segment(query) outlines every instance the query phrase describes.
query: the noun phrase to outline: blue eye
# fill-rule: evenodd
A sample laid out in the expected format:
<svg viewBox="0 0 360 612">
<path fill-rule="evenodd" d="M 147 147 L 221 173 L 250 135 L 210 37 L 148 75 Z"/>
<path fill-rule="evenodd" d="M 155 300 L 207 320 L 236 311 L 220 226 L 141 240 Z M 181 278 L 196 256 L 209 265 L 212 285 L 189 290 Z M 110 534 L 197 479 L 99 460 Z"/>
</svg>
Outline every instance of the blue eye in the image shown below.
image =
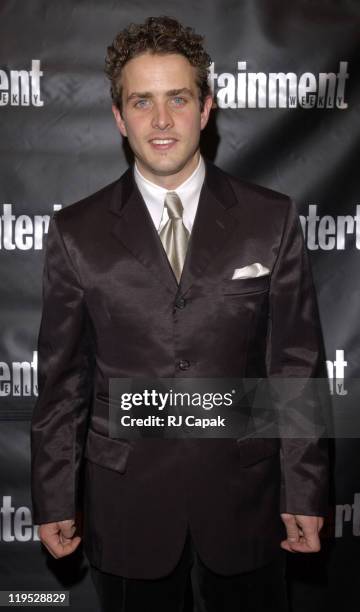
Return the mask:
<svg viewBox="0 0 360 612">
<path fill-rule="evenodd" d="M 144 108 L 149 102 L 149 101 L 145 99 L 141 99 L 143 100 L 140 100 L 135 103 L 135 107 Z"/>
<path fill-rule="evenodd" d="M 176 104 L 176 105 L 180 105 L 186 102 L 185 99 L 179 96 L 174 97 L 173 99 Z"/>
</svg>

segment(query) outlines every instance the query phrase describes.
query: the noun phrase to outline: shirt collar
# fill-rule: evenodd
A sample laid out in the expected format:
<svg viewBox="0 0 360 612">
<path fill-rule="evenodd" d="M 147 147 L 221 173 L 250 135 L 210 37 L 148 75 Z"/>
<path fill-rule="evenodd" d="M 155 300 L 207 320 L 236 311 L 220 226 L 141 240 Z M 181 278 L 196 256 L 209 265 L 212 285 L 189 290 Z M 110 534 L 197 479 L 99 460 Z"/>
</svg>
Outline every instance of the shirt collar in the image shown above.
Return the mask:
<svg viewBox="0 0 360 612">
<path fill-rule="evenodd" d="M 191 227 L 193 223 L 205 175 L 205 164 L 202 156 L 200 155 L 199 163 L 191 175 L 179 186 L 174 190 L 179 196 L 182 202 L 184 209 L 183 218 L 184 224 Z M 134 168 L 134 178 L 136 183 L 147 206 L 156 228 L 158 229 L 161 221 L 163 211 L 165 195 L 169 190 L 162 187 L 150 181 L 142 175 L 135 161 Z"/>
</svg>

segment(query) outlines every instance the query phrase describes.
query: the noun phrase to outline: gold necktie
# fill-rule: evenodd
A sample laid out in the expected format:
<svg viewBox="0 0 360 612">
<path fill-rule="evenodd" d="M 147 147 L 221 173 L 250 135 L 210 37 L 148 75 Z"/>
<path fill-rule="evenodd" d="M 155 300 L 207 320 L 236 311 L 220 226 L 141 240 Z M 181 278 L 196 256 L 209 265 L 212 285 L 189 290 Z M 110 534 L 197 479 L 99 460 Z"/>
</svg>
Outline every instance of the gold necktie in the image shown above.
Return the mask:
<svg viewBox="0 0 360 612">
<path fill-rule="evenodd" d="M 189 232 L 184 226 L 182 217 L 183 213 L 183 206 L 181 201 L 176 192 L 168 192 L 166 195 L 164 205 L 167 208 L 169 219 L 159 233 L 159 236 L 166 252 L 170 263 L 170 264 L 179 283 L 184 264 L 189 236 Z"/>
</svg>

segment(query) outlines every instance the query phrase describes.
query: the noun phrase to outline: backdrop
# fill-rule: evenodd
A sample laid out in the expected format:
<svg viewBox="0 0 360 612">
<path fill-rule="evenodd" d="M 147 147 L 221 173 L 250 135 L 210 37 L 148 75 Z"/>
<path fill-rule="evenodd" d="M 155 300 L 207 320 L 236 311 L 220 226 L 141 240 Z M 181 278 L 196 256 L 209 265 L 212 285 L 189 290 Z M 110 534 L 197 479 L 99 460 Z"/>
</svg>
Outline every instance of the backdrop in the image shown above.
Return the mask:
<svg viewBox="0 0 360 612">
<path fill-rule="evenodd" d="M 360 217 L 359 152 L 359 54 L 360 4 L 354 0 L 294 1 L 266 0 L 196 0 L 184 6 L 179 2 L 141 0 L 110 1 L 0 0 L 0 114 L 1 126 L 0 243 L 1 323 L 0 366 L 0 589 L 27 589 L 70 590 L 71 610 L 95 611 L 97 607 L 86 561 L 81 550 L 71 557 L 57 562 L 42 551 L 31 516 L 29 482 L 29 421 L 37 393 L 37 362 L 36 343 L 41 311 L 41 285 L 44 245 L 52 211 L 77 201 L 116 179 L 127 167 L 126 155 L 112 117 L 108 83 L 102 71 L 106 49 L 119 29 L 152 15 L 165 14 L 176 17 L 206 35 L 207 46 L 213 60 L 211 78 L 218 106 L 202 140 L 202 152 L 221 167 L 235 175 L 290 195 L 296 201 L 312 262 L 325 338 L 328 370 L 334 400 L 347 427 L 333 443 L 334 472 L 330 518 L 324 528 L 322 553 L 314 556 L 289 555 L 289 587 L 294 612 L 327 610 L 346 605 L 347 612 L 358 610 L 358 580 L 360 565 L 360 456 L 356 421 L 357 397 L 350 387 L 359 374 L 360 346 L 358 340 Z"/>
</svg>

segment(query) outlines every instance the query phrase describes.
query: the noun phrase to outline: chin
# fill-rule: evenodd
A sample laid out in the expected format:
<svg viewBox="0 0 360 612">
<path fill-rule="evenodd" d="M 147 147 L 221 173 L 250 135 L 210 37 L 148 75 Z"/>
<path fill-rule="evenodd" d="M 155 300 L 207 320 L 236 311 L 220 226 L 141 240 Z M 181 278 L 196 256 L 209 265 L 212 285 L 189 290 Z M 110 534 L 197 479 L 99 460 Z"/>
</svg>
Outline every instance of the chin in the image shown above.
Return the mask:
<svg viewBox="0 0 360 612">
<path fill-rule="evenodd" d="M 181 171 L 182 171 L 185 166 L 189 163 L 189 159 L 178 161 L 167 159 L 163 159 L 162 163 L 158 161 L 157 163 L 153 164 L 149 164 L 148 167 L 151 172 L 155 174 L 164 176 L 176 174 Z"/>
</svg>

